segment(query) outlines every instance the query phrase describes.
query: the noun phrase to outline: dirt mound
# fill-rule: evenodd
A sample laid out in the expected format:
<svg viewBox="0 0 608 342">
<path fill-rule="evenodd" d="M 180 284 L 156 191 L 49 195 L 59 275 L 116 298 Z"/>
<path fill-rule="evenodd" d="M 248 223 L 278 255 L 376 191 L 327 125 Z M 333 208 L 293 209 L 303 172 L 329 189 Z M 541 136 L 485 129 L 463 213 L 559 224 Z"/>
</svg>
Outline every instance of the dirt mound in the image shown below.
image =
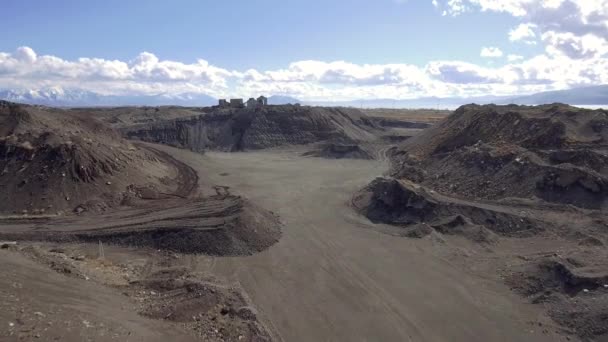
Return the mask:
<svg viewBox="0 0 608 342">
<path fill-rule="evenodd" d="M 114 244 L 139 247 L 148 247 L 185 253 L 201 253 L 209 255 L 225 256 L 230 255 L 250 255 L 264 250 L 278 241 L 281 235 L 278 219 L 273 215 L 255 206 L 237 195 L 229 198 L 204 198 L 196 201 L 192 204 L 182 204 L 187 207 L 194 207 L 191 215 L 182 215 L 181 212 L 173 215 L 165 215 L 161 219 L 152 221 L 146 220 L 130 225 L 122 227 L 118 225 L 109 229 L 69 234 L 78 240 L 87 242 L 103 241 Z"/>
<path fill-rule="evenodd" d="M 524 217 L 514 212 L 483 206 L 470 202 L 454 200 L 441 196 L 426 189 L 406 181 L 401 181 L 390 178 L 379 178 L 353 196 L 352 203 L 355 209 L 375 223 L 382 223 L 406 227 L 424 224 L 441 234 L 462 236 L 477 242 L 492 243 L 495 239 L 495 234 L 504 236 L 519 237 L 533 235 L 544 229 L 544 223 Z M 426 226 L 422 231 L 431 232 Z"/>
<path fill-rule="evenodd" d="M 608 113 L 601 110 L 585 110 L 563 105 L 553 105 L 533 107 L 520 106 L 468 105 L 460 108 L 447 119 L 405 142 L 397 149 L 393 151 L 391 173 L 394 177 L 412 179 L 445 194 L 473 199 L 496 200 L 514 197 L 540 199 L 548 202 L 568 204 L 597 210 L 604 207 L 608 192 Z"/>
<path fill-rule="evenodd" d="M 608 271 L 604 246 L 607 222 L 605 214 L 608 195 L 608 112 L 601 110 L 585 110 L 564 105 L 528 106 L 467 105 L 460 108 L 444 120 L 388 151 L 391 162 L 390 178 L 377 179 L 355 196 L 353 205 L 373 222 L 393 224 L 403 228 L 404 236 L 418 238 L 435 234 L 464 236 L 469 240 L 486 244 L 487 253 L 501 252 L 509 260 L 499 265 L 508 271 L 504 277 L 513 290 L 530 298 L 531 302 L 543 304 L 552 318 L 570 333 L 574 333 L 586 341 L 605 340 L 608 335 Z M 502 237 L 525 237 L 521 244 Z M 559 256 L 565 251 L 569 254 L 567 258 Z M 478 250 L 474 244 L 466 247 Z"/>
<path fill-rule="evenodd" d="M 421 157 L 444 152 L 449 152 L 465 146 L 471 146 L 478 142 L 501 144 L 505 143 L 519 146 L 530 149 L 550 149 L 582 147 L 596 147 L 600 145 L 606 146 L 608 135 L 608 113 L 603 110 L 587 110 L 560 104 L 553 105 L 531 106 L 466 105 L 459 108 L 447 118 L 407 143 L 408 153 Z"/>
<path fill-rule="evenodd" d="M 145 125 L 138 125 L 121 129 L 128 138 L 166 144 L 199 152 L 209 149 L 225 151 L 239 151 L 261 149 L 287 145 L 307 144 L 323 141 L 343 142 L 366 141 L 374 139 L 374 134 L 381 129 L 365 115 L 356 109 L 286 106 L 267 106 L 258 110 L 240 109 L 216 109 L 211 112 L 185 119 L 172 120 Z"/>
<path fill-rule="evenodd" d="M 0 102 L 0 214 L 55 214 L 62 211 L 71 212 L 80 206 L 92 208 L 102 208 L 119 205 L 126 195 L 128 187 L 151 187 L 160 191 L 170 190 L 175 186 L 166 181 L 176 173 L 173 167 L 167 165 L 156 154 L 139 148 L 122 139 L 118 133 L 88 116 L 78 115 L 65 110 Z"/>
<path fill-rule="evenodd" d="M 194 199 L 181 199 L 154 201 L 143 206 L 111 212 L 103 215 L 90 217 L 86 216 L 59 220 L 34 221 L 22 219 L 0 220 L 5 227 L 0 234 L 1 239 L 9 240 L 51 241 L 56 242 L 87 242 L 96 243 L 100 241 L 110 244 L 167 250 L 184 253 L 199 253 L 222 256 L 229 255 L 250 255 L 264 250 L 278 241 L 281 235 L 280 224 L 276 216 L 252 204 L 239 196 L 226 194 Z"/>
<path fill-rule="evenodd" d="M 608 269 L 600 261 L 596 252 L 590 259 L 590 255 L 585 256 L 575 252 L 564 258 L 557 256 L 545 257 L 525 265 L 511 275 L 507 281 L 511 288 L 529 298 L 532 303 L 544 304 L 548 309 L 549 314 L 554 320 L 572 331 L 586 341 L 599 341 L 608 338 L 608 273 Z M 605 256 L 605 252 L 599 254 Z"/>
<path fill-rule="evenodd" d="M 64 329 L 77 331 L 83 320 L 87 322 L 83 327 L 95 341 L 101 336 L 113 336 L 113 340 L 128 340 L 137 335 L 132 325 L 126 325 L 127 329 L 122 328 L 120 320 L 125 319 L 123 310 L 126 305 L 132 313 L 127 320 L 138 320 L 141 316 L 154 320 L 150 324 L 166 329 L 172 327 L 178 328 L 179 334 L 167 332 L 164 337 L 156 340 L 196 341 L 272 341 L 269 331 L 258 318 L 258 313 L 242 288 L 237 284 L 228 284 L 196 269 L 196 257 L 165 251 L 148 251 L 139 249 L 121 248 L 105 245 L 102 250 L 96 245 L 68 244 L 59 249 L 55 244 L 34 243 L 12 247 L 9 253 L 3 253 L 3 261 L 10 262 L 10 267 L 19 269 L 27 267 L 22 261 L 16 265 L 15 260 L 29 259 L 41 265 L 36 273 L 26 278 L 19 278 L 13 274 L 9 277 L 11 283 L 20 285 L 14 296 L 22 300 L 6 301 L 7 296 L 2 296 L 4 307 L 11 309 L 3 313 L 18 314 L 19 329 L 27 333 L 17 336 L 22 340 L 57 340 L 81 341 L 83 334 L 67 339 Z M 101 315 L 97 310 L 100 306 L 105 307 L 106 296 L 101 305 L 99 300 L 82 303 L 79 298 L 89 296 L 97 298 L 106 289 L 110 291 L 111 298 L 116 298 Z M 74 285 L 57 299 L 62 303 L 52 304 L 45 311 L 41 307 L 56 295 L 55 287 L 48 284 L 57 284 L 61 288 Z M 81 309 L 85 304 L 93 308 L 96 315 L 89 317 L 80 314 L 74 315 L 74 302 L 78 302 Z M 108 324 L 107 318 L 117 318 L 111 315 L 118 315 L 118 326 Z M 43 284 L 34 291 L 25 289 L 35 282 Z M 54 274 L 42 273 L 50 269 L 65 277 L 52 277 Z M 65 302 L 69 309 L 62 313 L 59 309 Z M 49 324 L 41 324 L 40 318 L 48 319 Z M 150 336 L 142 337 L 135 340 L 150 340 Z M 28 319 L 28 315 L 38 319 Z"/>
<path fill-rule="evenodd" d="M 256 310 L 250 306 L 240 289 L 227 287 L 210 282 L 206 282 L 195 279 L 184 269 L 167 268 L 132 284 L 138 296 L 143 301 L 140 312 L 144 316 L 155 319 L 168 321 L 182 324 L 185 328 L 195 332 L 206 341 L 253 341 L 258 342 L 271 341 L 271 337 L 263 326 L 258 322 Z"/>
<path fill-rule="evenodd" d="M 317 149 L 307 152 L 303 154 L 304 156 L 319 157 L 331 159 L 364 159 L 366 160 L 373 159 L 372 155 L 358 145 L 354 144 L 334 144 L 331 143 L 322 145 Z"/>
</svg>

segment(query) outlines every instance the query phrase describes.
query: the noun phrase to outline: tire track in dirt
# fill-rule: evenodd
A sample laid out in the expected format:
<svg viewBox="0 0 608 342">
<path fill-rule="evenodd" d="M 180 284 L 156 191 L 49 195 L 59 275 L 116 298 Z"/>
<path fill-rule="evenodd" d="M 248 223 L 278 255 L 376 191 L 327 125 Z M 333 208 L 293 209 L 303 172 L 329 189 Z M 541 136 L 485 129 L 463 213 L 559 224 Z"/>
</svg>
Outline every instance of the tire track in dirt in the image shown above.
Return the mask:
<svg viewBox="0 0 608 342">
<path fill-rule="evenodd" d="M 9 225 L 0 226 L 0 237 L 9 240 L 22 240 L 68 242 L 72 241 L 91 242 L 103 241 L 107 243 L 170 250 L 187 253 L 203 253 L 213 255 L 248 255 L 265 249 L 278 241 L 280 234 L 280 224 L 275 216 L 251 204 L 240 196 L 231 194 L 227 187 L 216 187 L 215 194 L 203 198 L 199 189 L 199 176 L 193 168 L 151 144 L 137 143 L 138 147 L 150 152 L 176 169 L 177 173 L 173 181 L 178 185 L 168 198 L 137 199 L 133 206 L 120 208 L 101 215 L 88 214 L 51 218 L 42 222 L 24 218 L 14 218 Z"/>
<path fill-rule="evenodd" d="M 134 143 L 141 148 L 145 149 L 155 154 L 167 162 L 176 167 L 178 174 L 176 178 L 178 185 L 177 189 L 171 195 L 183 198 L 192 197 L 198 188 L 199 177 L 195 170 L 186 164 L 174 158 L 169 154 L 154 147 L 150 144 L 141 143 Z"/>
</svg>

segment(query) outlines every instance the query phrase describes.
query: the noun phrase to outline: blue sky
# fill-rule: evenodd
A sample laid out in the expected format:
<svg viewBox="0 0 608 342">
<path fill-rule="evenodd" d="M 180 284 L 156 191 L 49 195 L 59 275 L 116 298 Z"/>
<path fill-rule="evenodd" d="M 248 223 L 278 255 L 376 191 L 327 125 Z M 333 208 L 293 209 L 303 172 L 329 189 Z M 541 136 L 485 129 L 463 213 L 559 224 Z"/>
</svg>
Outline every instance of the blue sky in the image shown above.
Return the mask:
<svg viewBox="0 0 608 342">
<path fill-rule="evenodd" d="M 34 47 L 38 53 L 52 54 L 70 59 L 86 56 L 125 60 L 132 58 L 142 51 L 151 51 L 160 58 L 190 62 L 202 57 L 214 64 L 237 69 L 282 67 L 293 61 L 310 59 L 325 60 L 346 60 L 356 63 L 412 63 L 420 66 L 433 59 L 458 59 L 478 63 L 484 62 L 479 55 L 479 45 L 494 45 L 506 48 L 507 38 L 505 32 L 517 22 L 514 17 L 496 12 L 485 16 L 478 12 L 470 16 L 443 17 L 430 1 L 356 0 L 313 0 L 301 1 L 269 0 L 252 1 L 140 0 L 71 1 L 63 0 L 48 1 L 8 0 L 4 7 L 10 15 L 6 15 L 0 23 L 0 27 L 6 38 L 2 40 L 0 47 L 5 52 L 22 45 Z"/>
<path fill-rule="evenodd" d="M 605 66 L 607 46 L 602 25 L 608 29 L 606 0 L 444 0 L 339 0 L 179 1 L 141 0 L 69 1 L 4 0 L 0 32 L 0 88 L 83 87 L 87 90 L 119 92 L 204 92 L 216 96 L 262 91 L 315 99 L 436 96 L 517 93 L 603 83 L 608 79 L 605 73 L 584 69 L 589 63 L 595 68 Z M 547 65 L 557 68 L 561 63 L 578 69 L 579 78 L 570 70 L 546 70 Z M 136 71 L 135 62 L 144 60 L 148 69 Z M 559 19 L 562 14 L 575 15 L 574 19 Z M 37 58 L 21 60 L 17 56 L 32 55 Z M 585 25 L 593 26 L 595 30 L 585 30 Z"/>
</svg>

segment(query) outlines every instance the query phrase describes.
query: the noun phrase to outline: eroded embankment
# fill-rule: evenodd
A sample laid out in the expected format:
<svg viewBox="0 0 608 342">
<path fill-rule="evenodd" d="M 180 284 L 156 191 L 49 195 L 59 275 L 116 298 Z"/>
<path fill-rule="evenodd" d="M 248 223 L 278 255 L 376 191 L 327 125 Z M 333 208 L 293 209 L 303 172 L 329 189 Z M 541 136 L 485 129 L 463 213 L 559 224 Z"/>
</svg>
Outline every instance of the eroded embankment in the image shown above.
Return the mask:
<svg viewBox="0 0 608 342">
<path fill-rule="evenodd" d="M 202 152 L 208 149 L 224 151 L 244 151 L 290 145 L 302 145 L 324 141 L 341 142 L 373 141 L 376 132 L 382 130 L 364 114 L 355 109 L 288 106 L 268 106 L 260 109 L 217 109 L 211 112 L 189 118 L 157 122 L 152 124 L 122 128 L 123 133 L 129 138 L 158 143 L 189 149 L 196 152 Z"/>
</svg>

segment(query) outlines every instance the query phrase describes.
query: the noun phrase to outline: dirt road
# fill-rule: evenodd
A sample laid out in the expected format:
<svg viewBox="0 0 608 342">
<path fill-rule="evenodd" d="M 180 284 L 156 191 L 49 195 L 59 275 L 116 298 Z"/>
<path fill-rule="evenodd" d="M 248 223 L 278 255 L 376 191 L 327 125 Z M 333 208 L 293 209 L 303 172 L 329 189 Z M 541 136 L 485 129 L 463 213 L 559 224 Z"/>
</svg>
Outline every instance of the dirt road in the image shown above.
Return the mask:
<svg viewBox="0 0 608 342">
<path fill-rule="evenodd" d="M 198 171 L 202 188 L 206 184 L 226 185 L 268 210 L 276 212 L 284 223 L 282 239 L 268 250 L 250 257 L 199 257 L 199 271 L 241 284 L 278 340 L 295 341 L 561 341 L 563 337 L 541 332 L 538 324 L 552 324 L 539 309 L 526 304 L 506 287 L 491 277 L 483 279 L 463 271 L 458 262 L 452 262 L 431 239 L 416 241 L 388 235 L 372 228 L 367 220 L 356 215 L 347 203 L 356 190 L 384 172 L 387 166 L 383 162 L 355 160 L 331 160 L 301 157 L 300 152 L 274 151 L 239 153 L 209 153 L 202 155 L 166 147 L 159 147 Z"/>
</svg>

